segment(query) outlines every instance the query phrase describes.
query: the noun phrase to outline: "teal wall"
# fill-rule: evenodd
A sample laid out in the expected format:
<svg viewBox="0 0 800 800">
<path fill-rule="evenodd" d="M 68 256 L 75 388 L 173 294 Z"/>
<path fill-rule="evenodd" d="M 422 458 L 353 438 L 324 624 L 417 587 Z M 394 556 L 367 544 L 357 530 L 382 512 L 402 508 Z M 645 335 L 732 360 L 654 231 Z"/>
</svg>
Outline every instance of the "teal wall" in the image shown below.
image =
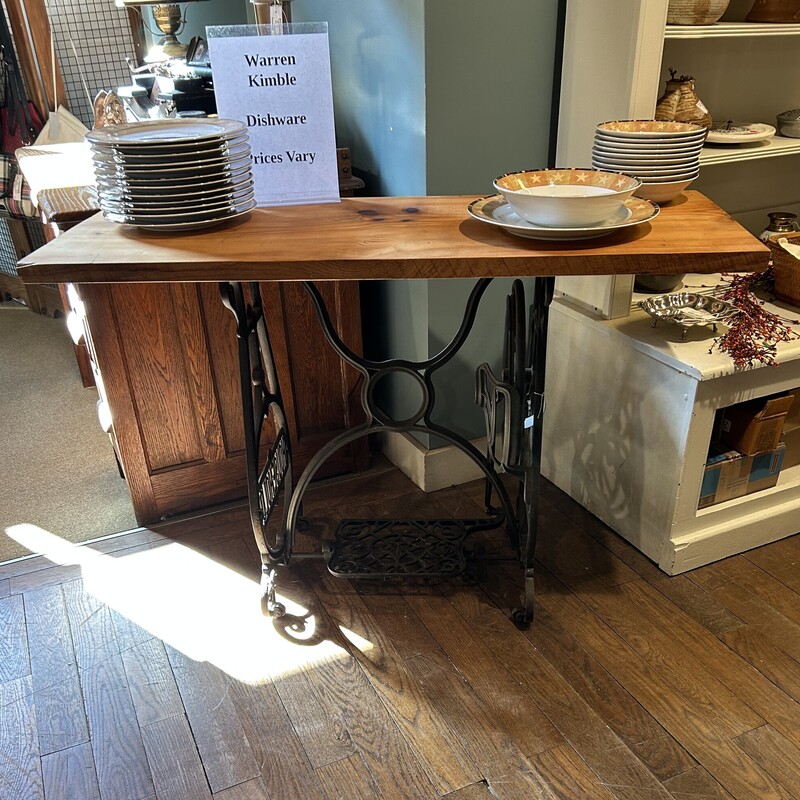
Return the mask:
<svg viewBox="0 0 800 800">
<path fill-rule="evenodd" d="M 350 147 L 354 169 L 367 183 L 365 194 L 387 195 L 490 194 L 495 176 L 513 169 L 547 165 L 556 26 L 557 0 L 497 0 L 490 4 L 477 0 L 330 0 L 297 0 L 292 4 L 294 21 L 327 21 L 329 25 L 338 145 Z M 457 330 L 472 281 L 466 281 L 376 282 L 363 286 L 365 349 L 374 357 L 428 358 L 438 352 Z M 483 360 L 497 365 L 502 351 L 502 320 L 510 281 L 495 281 L 484 299 L 473 333 L 458 358 L 438 374 L 436 420 L 471 438 L 483 434 L 483 415 L 474 403 L 474 367 Z M 416 405 L 398 386 L 385 399 L 391 412 L 400 418 Z"/>
<path fill-rule="evenodd" d="M 354 0 L 294 0 L 291 7 L 295 22 L 327 21 L 329 28 L 337 143 L 350 148 L 355 172 L 366 181 L 364 194 L 389 196 L 490 194 L 494 176 L 515 169 L 547 165 L 556 26 L 557 0 Z M 366 352 L 373 357 L 427 358 L 437 353 L 456 331 L 472 281 L 396 281 L 363 284 L 364 339 Z M 502 322 L 509 281 L 495 281 L 484 299 L 473 333 L 456 361 L 440 372 L 437 381 L 437 420 L 472 438 L 483 433 L 482 415 L 473 400 L 474 366 L 484 360 L 497 365 L 502 347 Z M 213 0 L 190 7 L 186 41 L 195 22 L 226 24 L 246 21 L 251 6 L 246 0 Z M 399 419 L 416 406 L 417 396 L 409 400 L 402 386 L 391 387 L 385 402 Z"/>
</svg>

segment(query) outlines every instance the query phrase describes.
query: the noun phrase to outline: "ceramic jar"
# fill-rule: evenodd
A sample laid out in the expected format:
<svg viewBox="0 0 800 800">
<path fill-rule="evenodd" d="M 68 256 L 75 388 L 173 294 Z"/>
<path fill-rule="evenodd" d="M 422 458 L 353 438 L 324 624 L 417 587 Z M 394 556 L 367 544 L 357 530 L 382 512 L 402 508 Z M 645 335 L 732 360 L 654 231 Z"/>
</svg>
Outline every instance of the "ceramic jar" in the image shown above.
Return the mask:
<svg viewBox="0 0 800 800">
<path fill-rule="evenodd" d="M 704 126 L 710 130 L 712 126 L 712 117 L 696 93 L 694 78 L 689 76 L 674 77 L 674 71 L 671 71 L 672 75 L 671 79 L 667 81 L 665 91 L 658 101 L 654 119 L 662 121 L 692 122 Z"/>
<path fill-rule="evenodd" d="M 669 0 L 667 16 L 667 24 L 699 25 L 712 24 L 719 20 L 728 7 L 730 0 Z"/>
</svg>

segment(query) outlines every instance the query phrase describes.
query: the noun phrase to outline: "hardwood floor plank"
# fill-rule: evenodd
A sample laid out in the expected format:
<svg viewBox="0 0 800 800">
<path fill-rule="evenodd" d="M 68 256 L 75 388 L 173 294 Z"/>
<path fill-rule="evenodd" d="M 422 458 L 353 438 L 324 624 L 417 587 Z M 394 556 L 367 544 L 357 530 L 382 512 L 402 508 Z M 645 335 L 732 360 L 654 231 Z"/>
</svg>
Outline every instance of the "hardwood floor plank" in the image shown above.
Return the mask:
<svg viewBox="0 0 800 800">
<path fill-rule="evenodd" d="M 348 641 L 350 654 L 356 659 L 413 751 L 440 795 L 473 783 L 481 777 L 475 765 L 467 755 L 438 711 L 427 704 L 423 693 L 389 638 L 371 615 L 359 596 L 336 594 L 337 579 L 320 577 L 315 586 L 315 591 L 331 620 L 342 630 L 355 632 L 359 638 Z"/>
<path fill-rule="evenodd" d="M 142 735 L 158 799 L 163 800 L 210 800 L 211 792 L 186 718 L 182 715 L 156 721 L 142 728 Z"/>
<path fill-rule="evenodd" d="M 212 794 L 260 776 L 260 772 L 231 695 L 231 690 L 236 681 L 209 663 L 195 661 L 172 647 L 167 645 L 167 653 L 181 697 L 207 776 Z"/>
<path fill-rule="evenodd" d="M 728 632 L 720 637 L 723 642 L 780 689 L 796 701 L 800 702 L 800 663 L 757 631 L 747 626 Z"/>
<path fill-rule="evenodd" d="M 374 618 L 380 619 L 380 624 L 384 633 L 390 640 L 402 659 L 407 659 L 438 649 L 438 645 L 408 604 L 402 595 L 385 595 L 363 594 L 362 600 Z"/>
<path fill-rule="evenodd" d="M 40 761 L 31 676 L 26 676 L 0 682 L 0 796 L 5 800 L 44 800 L 44 787 Z"/>
<path fill-rule="evenodd" d="M 655 798 L 668 798 L 668 794 L 657 779 L 625 745 L 607 724 L 558 673 L 554 667 L 545 659 L 497 608 L 478 592 L 465 590 L 448 598 L 469 626 L 492 651 L 497 659 L 504 664 L 514 678 L 529 694 L 576 754 L 585 762 L 584 772 L 594 771 L 598 781 L 609 786 L 624 786 L 638 789 Z"/>
<path fill-rule="evenodd" d="M 610 800 L 616 796 L 603 783 L 600 776 L 594 772 L 571 746 L 561 745 L 537 755 L 530 761 L 546 781 L 549 788 L 559 800 L 570 800 L 583 797 L 599 800 Z M 656 792 L 651 792 L 643 789 L 649 796 L 656 797 L 661 796 Z"/>
<path fill-rule="evenodd" d="M 553 793 L 539 774 L 531 769 L 519 769 L 500 775 L 491 778 L 487 781 L 491 794 L 499 800 L 554 800 L 558 797 Z"/>
<path fill-rule="evenodd" d="M 800 535 L 795 535 L 768 545 L 752 550 L 745 554 L 747 560 L 755 564 L 770 575 L 796 592 L 800 593 Z"/>
<path fill-rule="evenodd" d="M 754 730 L 741 735 L 734 740 L 742 750 L 746 753 L 795 797 L 800 797 L 800 749 L 788 741 L 768 724 Z"/>
<path fill-rule="evenodd" d="M 614 673 L 620 682 L 717 780 L 735 796 L 789 800 L 789 796 L 783 788 L 746 756 L 717 728 L 716 719 L 709 719 L 705 709 L 698 709 L 689 698 L 654 671 L 607 626 L 563 586 L 543 572 L 539 574 L 540 602 L 589 652 Z"/>
<path fill-rule="evenodd" d="M 63 587 L 65 603 L 79 674 L 100 792 L 103 800 L 127 800 L 131 797 L 149 798 L 156 795 L 129 688 L 110 608 L 84 590 L 82 580 L 66 582 Z"/>
<path fill-rule="evenodd" d="M 728 673 L 724 666 L 731 653 L 716 638 L 681 614 L 647 583 L 638 580 L 621 586 L 611 593 L 599 584 L 584 584 L 576 590 L 577 596 L 662 675 L 694 702 L 696 708 L 718 727 L 719 731 L 734 736 L 763 724 L 763 719 L 736 696 L 736 684 L 722 680 Z M 712 659 L 707 656 L 711 650 L 716 656 Z"/>
<path fill-rule="evenodd" d="M 83 670 L 102 663 L 120 652 L 119 643 L 113 621 L 111 609 L 84 590 L 83 580 L 70 580 L 63 585 L 65 604 L 69 621 L 75 655 L 79 669 Z"/>
<path fill-rule="evenodd" d="M 679 609 L 690 617 L 712 634 L 718 637 L 726 633 L 743 627 L 746 623 L 730 611 L 711 594 L 701 589 L 687 577 L 682 575 L 670 577 L 662 575 L 660 579 L 647 581 Z"/>
<path fill-rule="evenodd" d="M 351 740 L 370 770 L 381 792 L 388 797 L 421 798 L 435 797 L 435 791 L 424 771 L 356 660 L 350 655 L 326 658 L 315 663 L 313 669 L 320 688 L 325 693 L 327 706 L 338 709 Z M 276 678 L 276 687 L 281 694 L 282 681 Z M 296 728 L 296 714 L 288 709 Z M 306 698 L 305 702 L 313 702 L 313 698 Z"/>
<path fill-rule="evenodd" d="M 324 791 L 326 800 L 375 800 L 384 796 L 376 784 L 369 770 L 359 753 L 349 757 L 318 768 L 316 772 Z"/>
<path fill-rule="evenodd" d="M 30 670 L 23 598 L 21 594 L 13 594 L 0 600 L 0 682 L 10 681 L 30 674 Z"/>
<path fill-rule="evenodd" d="M 265 788 L 263 782 L 259 777 L 250 781 L 229 788 L 213 795 L 214 800 L 270 800 Z"/>
<path fill-rule="evenodd" d="M 563 742 L 563 737 L 541 711 L 528 691 L 519 685 L 509 673 L 506 667 L 466 625 L 451 604 L 443 597 L 416 596 L 409 599 L 409 603 L 452 662 L 487 706 L 496 725 L 506 729 L 524 755 L 531 756 Z"/>
<path fill-rule="evenodd" d="M 542 531 L 548 531 L 548 535 L 540 537 L 537 543 L 537 557 L 553 574 L 569 583 L 585 580 L 601 580 L 605 585 L 614 586 L 639 578 L 636 572 L 593 538 L 585 535 L 584 531 L 553 506 L 543 502 L 540 512 L 539 523 Z"/>
<path fill-rule="evenodd" d="M 406 663 L 427 696 L 429 704 L 436 708 L 456 735 L 470 757 L 478 766 L 485 777 L 527 767 L 528 763 L 513 737 L 505 727 L 498 724 L 491 707 L 484 703 L 461 673 L 456 668 L 443 651 L 438 650 L 408 659 Z"/>
<path fill-rule="evenodd" d="M 705 769 L 698 765 L 687 771 L 664 782 L 665 786 L 676 800 L 735 800 Z"/>
<path fill-rule="evenodd" d="M 139 726 L 143 727 L 175 717 L 183 716 L 184 708 L 163 642 L 158 639 L 152 638 L 142 643 L 132 646 L 122 651 L 122 658 Z"/>
<path fill-rule="evenodd" d="M 800 626 L 785 616 L 766 600 L 756 596 L 746 588 L 730 581 L 722 581 L 712 590 L 717 598 L 745 621 L 750 629 L 757 632 L 764 638 L 796 660 L 800 660 Z"/>
<path fill-rule="evenodd" d="M 320 766 L 349 756 L 356 752 L 345 723 L 341 707 L 333 702 L 315 667 L 321 662 L 348 658 L 343 641 L 332 641 L 321 628 L 321 619 L 316 607 L 318 602 L 313 592 L 299 576 L 299 569 L 282 569 L 279 578 L 279 596 L 290 612 L 273 624 L 265 621 L 265 631 L 269 638 L 269 658 L 264 660 L 264 669 L 275 686 L 313 767 Z M 260 562 L 252 535 L 226 544 L 224 550 L 214 549 L 214 557 L 243 572 L 258 576 L 260 572 Z M 309 639 L 296 632 L 305 628 L 308 622 L 315 625 L 313 637 Z M 304 614 L 304 620 L 292 616 L 293 607 Z"/>
<path fill-rule="evenodd" d="M 44 781 L 45 800 L 102 800 L 97 780 L 91 745 L 87 742 L 43 756 L 41 763 Z"/>
<path fill-rule="evenodd" d="M 275 687 L 269 682 L 258 685 L 237 682 L 232 685 L 231 693 L 234 705 L 258 766 L 265 795 L 270 800 L 325 800 L 318 778 L 310 763 L 300 740 L 292 725 Z M 248 791 L 257 791 L 257 780 L 255 788 L 248 785 Z M 224 792 L 220 795 L 228 800 Z"/>
<path fill-rule="evenodd" d="M 767 603 L 779 613 L 796 625 L 800 625 L 800 593 L 773 577 L 747 558 L 743 557 L 737 560 L 727 560 L 720 562 L 717 566 L 717 574 L 726 577 L 728 581 L 746 590 L 756 597 Z"/>
<path fill-rule="evenodd" d="M 63 593 L 59 585 L 31 591 L 24 596 L 31 670 L 40 750 L 43 755 L 78 745 L 90 741 L 76 661 Z"/>
<path fill-rule="evenodd" d="M 441 799 L 444 800 L 491 800 L 496 797 L 490 790 L 487 784 L 482 781 L 452 792 Z"/>
<path fill-rule="evenodd" d="M 662 780 L 685 771 L 695 764 L 694 760 L 634 698 L 620 686 L 615 677 L 594 658 L 543 608 L 538 608 L 534 623 L 524 634 L 547 659 L 584 702 L 588 704 L 658 779 Z M 517 602 L 514 584 L 519 575 L 513 570 L 492 569 L 482 585 L 495 602 L 508 613 L 509 608 Z"/>
<path fill-rule="evenodd" d="M 542 493 L 550 503 L 628 566 L 639 576 L 656 588 L 680 609 L 716 635 L 743 625 L 743 621 L 730 612 L 709 593 L 702 590 L 684 576 L 667 576 L 654 563 L 567 495 L 545 480 Z"/>
<path fill-rule="evenodd" d="M 43 587 L 60 585 L 66 582 L 78 579 L 82 576 L 82 566 L 74 565 L 58 565 L 10 578 L 10 586 L 12 593 L 23 593 Z"/>
<path fill-rule="evenodd" d="M 148 798 L 155 795 L 151 774 L 120 654 L 115 654 L 80 671 L 80 678 L 89 724 L 91 742 L 102 800 L 128 800 L 133 797 Z"/>
</svg>

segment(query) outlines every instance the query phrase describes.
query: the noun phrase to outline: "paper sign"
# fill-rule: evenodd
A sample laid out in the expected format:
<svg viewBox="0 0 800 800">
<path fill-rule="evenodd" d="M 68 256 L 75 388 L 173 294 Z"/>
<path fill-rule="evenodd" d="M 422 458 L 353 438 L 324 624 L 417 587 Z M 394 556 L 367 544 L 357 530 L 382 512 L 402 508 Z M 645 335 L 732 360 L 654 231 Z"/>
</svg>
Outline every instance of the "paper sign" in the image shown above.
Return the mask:
<svg viewBox="0 0 800 800">
<path fill-rule="evenodd" d="M 222 118 L 239 119 L 247 125 L 252 153 L 252 167 L 257 205 L 262 206 L 339 201 L 338 175 L 328 40 L 327 32 L 262 35 L 235 35 L 241 31 L 254 31 L 252 25 L 207 29 L 218 115 Z M 261 26 L 270 29 L 286 30 L 292 26 Z M 226 31 L 224 36 L 214 35 L 218 31 Z"/>
</svg>

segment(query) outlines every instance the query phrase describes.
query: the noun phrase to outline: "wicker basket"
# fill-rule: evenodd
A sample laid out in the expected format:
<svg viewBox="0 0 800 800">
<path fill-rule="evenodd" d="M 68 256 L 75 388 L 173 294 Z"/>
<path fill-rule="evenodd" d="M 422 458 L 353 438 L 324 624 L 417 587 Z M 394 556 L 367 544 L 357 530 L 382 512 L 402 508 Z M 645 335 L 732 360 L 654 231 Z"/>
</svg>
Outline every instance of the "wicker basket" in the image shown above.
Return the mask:
<svg viewBox="0 0 800 800">
<path fill-rule="evenodd" d="M 716 23 L 727 9 L 730 0 L 669 0 L 667 18 L 667 23 L 672 24 L 697 25 L 704 25 Z"/>
<path fill-rule="evenodd" d="M 795 245 L 800 245 L 800 232 L 796 233 L 783 233 L 773 234 L 767 242 L 771 252 L 775 281 L 775 293 L 779 298 L 792 304 L 800 306 L 800 261 L 781 247 L 777 240 L 784 238 Z"/>
</svg>

